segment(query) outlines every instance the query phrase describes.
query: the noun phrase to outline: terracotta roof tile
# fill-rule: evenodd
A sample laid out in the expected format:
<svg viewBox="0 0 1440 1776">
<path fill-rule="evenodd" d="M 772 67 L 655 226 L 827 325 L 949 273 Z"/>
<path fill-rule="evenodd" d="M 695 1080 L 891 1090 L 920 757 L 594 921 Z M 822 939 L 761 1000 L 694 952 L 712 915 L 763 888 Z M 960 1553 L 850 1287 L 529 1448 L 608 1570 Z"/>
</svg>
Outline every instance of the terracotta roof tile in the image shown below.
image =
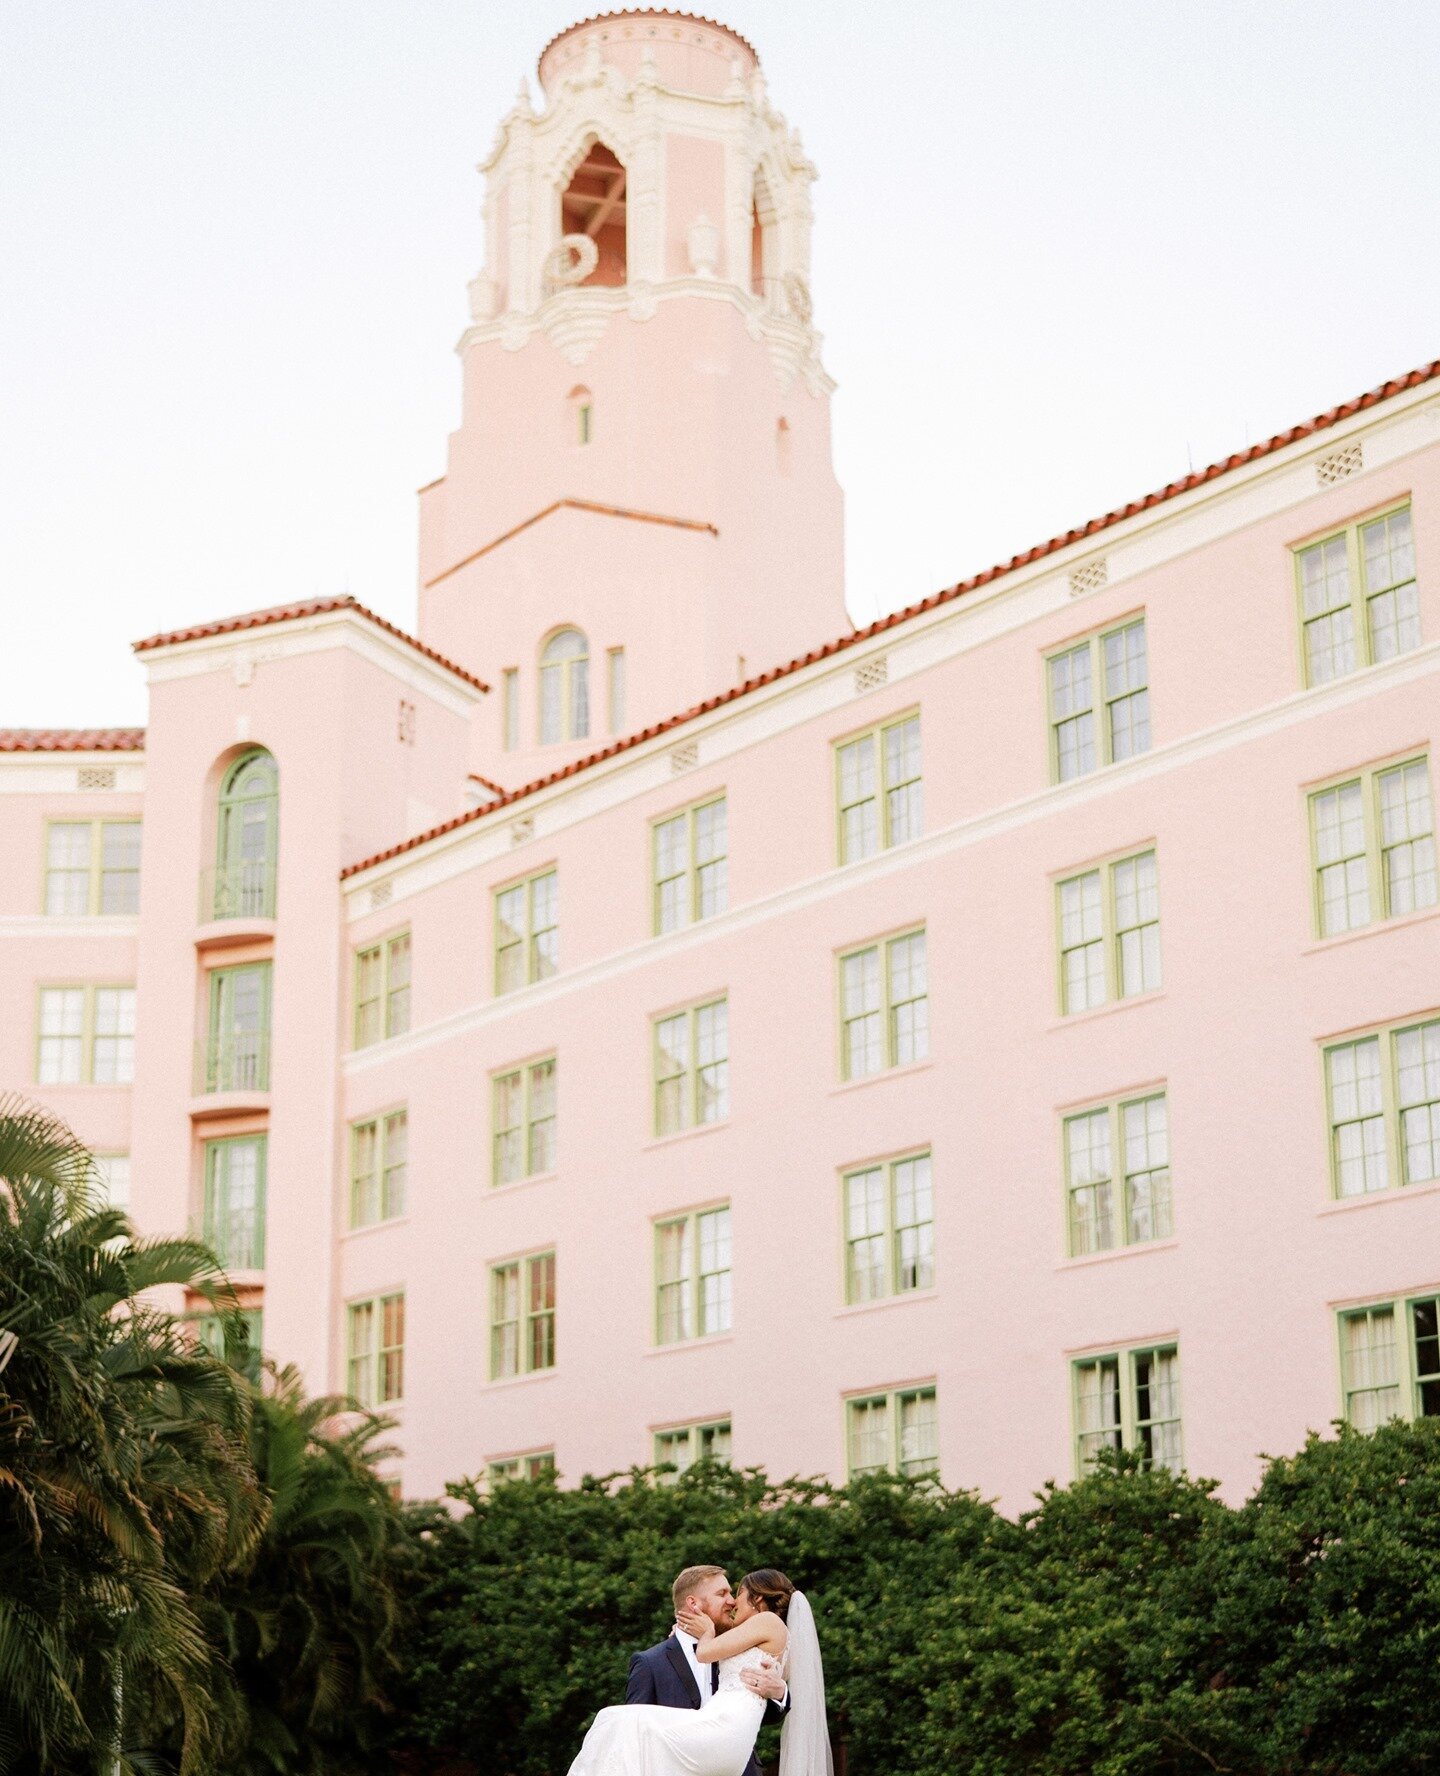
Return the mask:
<svg viewBox="0 0 1440 1776">
<path fill-rule="evenodd" d="M 765 686 L 993 582 L 1022 567 L 1168 501 L 1394 397 L 1440 377 L 1439 358 L 1271 438 L 1077 527 L 880 619 L 865 628 L 840 636 L 789 662 L 731 688 L 661 722 L 615 742 L 575 762 L 342 870 L 342 880 L 404 853 L 645 742 Z"/>
<path fill-rule="evenodd" d="M 732 27 L 710 17 L 667 8 L 627 8 L 590 15 L 573 23 L 555 34 L 542 48 L 537 59 L 537 71 L 543 63 L 546 55 L 565 36 L 588 25 L 613 20 L 659 17 L 681 22 L 704 25 L 718 30 L 735 39 L 759 62 L 758 51 L 744 36 Z"/>
<path fill-rule="evenodd" d="M 256 628 L 339 610 L 350 610 L 476 689 L 487 693 L 490 687 L 480 679 L 361 604 L 349 594 L 253 611 L 145 638 L 133 644 L 134 651 L 140 652 L 208 637 Z"/>
<path fill-rule="evenodd" d="M 469 780 L 475 782 L 496 796 L 503 796 L 507 793 L 502 786 L 481 774 L 472 772 L 469 776 Z"/>
<path fill-rule="evenodd" d="M 67 752 L 139 752 L 144 750 L 145 732 L 144 728 L 108 728 L 104 729 L 0 729 L 0 753 Z"/>
<path fill-rule="evenodd" d="M 707 533 L 718 538 L 720 532 L 714 523 L 612 506 L 574 497 L 562 497 L 502 533 L 424 583 L 427 588 L 437 584 L 561 509 L 570 509 L 668 527 Z"/>
</svg>

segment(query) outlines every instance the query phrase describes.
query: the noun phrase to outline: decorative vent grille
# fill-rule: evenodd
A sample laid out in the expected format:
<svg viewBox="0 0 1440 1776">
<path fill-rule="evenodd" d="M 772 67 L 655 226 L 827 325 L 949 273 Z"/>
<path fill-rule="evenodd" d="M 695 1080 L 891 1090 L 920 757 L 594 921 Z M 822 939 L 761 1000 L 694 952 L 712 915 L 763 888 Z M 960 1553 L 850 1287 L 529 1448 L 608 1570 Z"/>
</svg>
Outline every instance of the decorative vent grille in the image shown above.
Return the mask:
<svg viewBox="0 0 1440 1776">
<path fill-rule="evenodd" d="M 866 661 L 856 667 L 854 674 L 854 685 L 856 693 L 862 693 L 886 684 L 888 679 L 888 656 L 882 655 Z"/>
<path fill-rule="evenodd" d="M 1349 477 L 1363 468 L 1363 456 L 1362 443 L 1358 440 L 1319 459 L 1316 464 L 1317 483 L 1321 486 L 1331 485 Z"/>
<path fill-rule="evenodd" d="M 373 886 L 370 893 L 370 907 L 372 911 L 381 909 L 390 903 L 393 895 L 393 883 L 387 880 Z"/>
<path fill-rule="evenodd" d="M 1108 583 L 1108 557 L 1099 557 L 1078 566 L 1069 573 L 1069 587 L 1072 597 L 1100 589 Z"/>
<path fill-rule="evenodd" d="M 670 756 L 672 773 L 678 774 L 694 767 L 698 762 L 698 742 L 693 740 L 679 745 L 672 749 Z"/>
<path fill-rule="evenodd" d="M 91 766 L 77 768 L 77 788 L 81 791 L 96 791 L 113 790 L 116 786 L 116 771 L 114 767 Z"/>
<path fill-rule="evenodd" d="M 527 815 L 512 821 L 510 828 L 510 835 L 512 846 L 520 845 L 533 837 L 534 829 L 534 823 L 533 816 Z"/>
</svg>

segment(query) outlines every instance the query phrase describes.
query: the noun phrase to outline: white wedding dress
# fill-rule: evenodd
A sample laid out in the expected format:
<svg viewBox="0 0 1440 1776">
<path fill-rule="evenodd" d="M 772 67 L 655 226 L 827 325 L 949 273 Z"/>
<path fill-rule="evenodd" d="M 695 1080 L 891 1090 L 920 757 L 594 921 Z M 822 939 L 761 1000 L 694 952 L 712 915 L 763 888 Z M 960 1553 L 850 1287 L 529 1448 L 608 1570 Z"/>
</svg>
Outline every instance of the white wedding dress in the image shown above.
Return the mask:
<svg viewBox="0 0 1440 1776">
<path fill-rule="evenodd" d="M 766 1706 L 765 1700 L 742 1685 L 741 1672 L 761 1665 L 771 1657 L 758 1647 L 719 1662 L 719 1679 L 715 1691 L 699 1710 L 644 1704 L 605 1707 L 597 1714 L 568 1776 L 741 1776 L 754 1747 Z"/>
</svg>

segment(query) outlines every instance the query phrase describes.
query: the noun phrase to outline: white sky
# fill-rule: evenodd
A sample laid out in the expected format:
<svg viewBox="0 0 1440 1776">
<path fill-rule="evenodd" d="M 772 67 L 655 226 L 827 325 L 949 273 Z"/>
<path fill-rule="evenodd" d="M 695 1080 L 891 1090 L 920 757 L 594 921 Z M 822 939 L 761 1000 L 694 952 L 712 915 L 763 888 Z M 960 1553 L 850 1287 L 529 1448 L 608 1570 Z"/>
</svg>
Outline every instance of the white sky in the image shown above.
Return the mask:
<svg viewBox="0 0 1440 1776">
<path fill-rule="evenodd" d="M 912 600 L 1439 354 L 1440 6 L 1428 0 L 1034 0 L 726 0 L 722 16 L 759 47 L 773 94 L 818 165 L 813 293 L 833 375 L 836 464 L 847 495 L 849 602 L 857 622 Z M 6 664 L 0 726 L 143 722 L 143 684 L 127 643 L 160 627 L 346 589 L 403 625 L 414 623 L 414 489 L 437 474 L 457 411 L 465 283 L 482 258 L 478 161 L 545 39 L 580 14 L 556 0 L 0 0 L 0 600 Z"/>
</svg>

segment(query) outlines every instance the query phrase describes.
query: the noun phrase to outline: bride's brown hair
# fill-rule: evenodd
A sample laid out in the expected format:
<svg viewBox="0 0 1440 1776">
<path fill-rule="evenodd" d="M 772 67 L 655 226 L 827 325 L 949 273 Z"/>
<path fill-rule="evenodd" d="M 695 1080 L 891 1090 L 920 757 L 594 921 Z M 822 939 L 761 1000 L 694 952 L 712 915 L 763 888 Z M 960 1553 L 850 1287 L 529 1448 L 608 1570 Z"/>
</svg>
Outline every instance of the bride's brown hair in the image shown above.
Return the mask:
<svg viewBox="0 0 1440 1776">
<path fill-rule="evenodd" d="M 756 1605 L 761 1605 L 784 1621 L 787 1615 L 790 1600 L 796 1589 L 784 1574 L 775 1569 L 763 1568 L 746 1574 L 741 1583 L 741 1587 Z"/>
</svg>

